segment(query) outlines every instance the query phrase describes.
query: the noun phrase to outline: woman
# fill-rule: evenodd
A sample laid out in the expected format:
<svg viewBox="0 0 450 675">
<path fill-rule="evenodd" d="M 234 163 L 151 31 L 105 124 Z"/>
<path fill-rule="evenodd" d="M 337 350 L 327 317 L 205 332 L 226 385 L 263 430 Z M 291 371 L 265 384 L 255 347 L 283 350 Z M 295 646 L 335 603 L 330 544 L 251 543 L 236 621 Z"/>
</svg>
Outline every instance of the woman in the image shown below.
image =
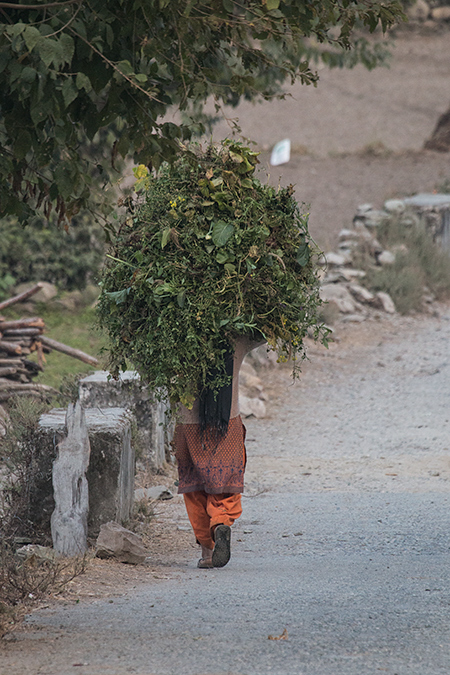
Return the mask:
<svg viewBox="0 0 450 675">
<path fill-rule="evenodd" d="M 199 568 L 223 567 L 230 560 L 231 526 L 242 513 L 241 497 L 244 487 L 244 472 L 246 463 L 245 438 L 245 429 L 239 414 L 239 372 L 246 353 L 265 343 L 242 337 L 235 340 L 225 357 L 226 374 L 232 378 L 230 384 L 224 387 L 215 395 L 207 389 L 200 394 L 191 410 L 181 406 L 179 420 L 175 430 L 174 443 L 179 475 L 178 493 L 183 494 L 187 511 L 197 542 L 201 547 L 201 557 L 197 564 Z"/>
</svg>

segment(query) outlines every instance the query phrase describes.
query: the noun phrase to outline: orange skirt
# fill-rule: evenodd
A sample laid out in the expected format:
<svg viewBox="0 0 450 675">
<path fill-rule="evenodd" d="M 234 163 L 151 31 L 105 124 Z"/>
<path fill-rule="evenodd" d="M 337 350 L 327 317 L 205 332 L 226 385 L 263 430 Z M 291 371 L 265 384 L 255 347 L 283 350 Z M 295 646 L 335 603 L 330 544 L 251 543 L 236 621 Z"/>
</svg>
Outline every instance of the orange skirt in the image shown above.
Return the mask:
<svg viewBox="0 0 450 675">
<path fill-rule="evenodd" d="M 244 489 L 244 474 L 246 462 L 245 439 L 245 429 L 240 416 L 230 419 L 227 434 L 214 440 L 208 432 L 202 437 L 199 424 L 180 424 L 176 426 L 173 443 L 177 460 L 179 477 L 178 493 L 182 494 L 190 492 L 202 491 L 208 494 L 226 494 L 242 493 Z"/>
</svg>

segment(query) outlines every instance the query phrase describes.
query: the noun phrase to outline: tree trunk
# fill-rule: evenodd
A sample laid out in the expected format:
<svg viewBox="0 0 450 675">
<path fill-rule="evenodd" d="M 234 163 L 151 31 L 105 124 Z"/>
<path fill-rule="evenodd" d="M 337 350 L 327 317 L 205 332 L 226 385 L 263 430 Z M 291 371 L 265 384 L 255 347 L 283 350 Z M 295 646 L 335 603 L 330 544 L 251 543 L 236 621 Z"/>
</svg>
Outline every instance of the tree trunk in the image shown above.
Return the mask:
<svg viewBox="0 0 450 675">
<path fill-rule="evenodd" d="M 440 117 L 434 130 L 432 136 L 428 139 L 424 145 L 425 149 L 433 150 L 442 152 L 446 152 L 450 151 L 450 107 L 449 110 Z"/>
</svg>

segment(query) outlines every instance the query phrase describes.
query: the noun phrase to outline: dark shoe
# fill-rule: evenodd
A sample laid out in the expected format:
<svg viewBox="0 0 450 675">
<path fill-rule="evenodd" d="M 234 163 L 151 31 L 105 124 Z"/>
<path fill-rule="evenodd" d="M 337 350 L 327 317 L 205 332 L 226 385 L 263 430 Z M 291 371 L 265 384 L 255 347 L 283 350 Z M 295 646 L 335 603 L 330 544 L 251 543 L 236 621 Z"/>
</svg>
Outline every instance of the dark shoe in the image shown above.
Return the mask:
<svg viewBox="0 0 450 675">
<path fill-rule="evenodd" d="M 208 559 L 200 558 L 197 564 L 197 567 L 201 569 L 210 569 L 214 567 L 213 563 L 211 559 Z"/>
<path fill-rule="evenodd" d="M 231 527 L 221 524 L 215 528 L 214 537 L 215 545 L 212 556 L 212 563 L 214 567 L 223 567 L 230 561 Z"/>
</svg>

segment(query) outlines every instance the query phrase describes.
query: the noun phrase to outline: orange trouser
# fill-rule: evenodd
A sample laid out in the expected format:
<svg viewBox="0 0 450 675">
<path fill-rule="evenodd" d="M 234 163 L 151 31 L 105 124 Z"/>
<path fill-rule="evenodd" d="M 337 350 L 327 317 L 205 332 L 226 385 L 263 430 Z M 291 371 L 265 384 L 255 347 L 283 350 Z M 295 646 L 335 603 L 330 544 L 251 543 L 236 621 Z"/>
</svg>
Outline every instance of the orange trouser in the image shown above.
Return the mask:
<svg viewBox="0 0 450 675">
<path fill-rule="evenodd" d="M 238 517 L 242 514 L 241 499 L 241 493 L 231 494 L 208 494 L 202 491 L 183 493 L 188 516 L 198 543 L 211 549 L 214 549 L 214 541 L 212 535 L 214 528 L 219 524 L 223 524 L 231 526 Z"/>
</svg>

